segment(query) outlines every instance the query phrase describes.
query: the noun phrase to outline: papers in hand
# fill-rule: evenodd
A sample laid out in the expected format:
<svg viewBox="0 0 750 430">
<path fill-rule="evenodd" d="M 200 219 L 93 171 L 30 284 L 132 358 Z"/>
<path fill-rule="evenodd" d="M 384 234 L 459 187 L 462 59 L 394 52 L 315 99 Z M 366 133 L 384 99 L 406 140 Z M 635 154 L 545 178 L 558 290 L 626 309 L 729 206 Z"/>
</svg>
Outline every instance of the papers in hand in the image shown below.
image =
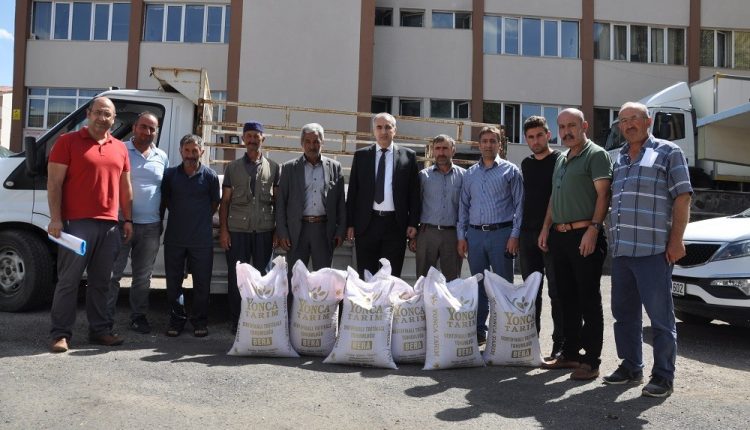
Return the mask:
<svg viewBox="0 0 750 430">
<path fill-rule="evenodd" d="M 56 238 L 48 234 L 48 237 L 53 241 L 71 250 L 77 254 L 83 256 L 86 252 L 86 241 L 70 234 L 62 232 L 60 238 Z"/>
</svg>

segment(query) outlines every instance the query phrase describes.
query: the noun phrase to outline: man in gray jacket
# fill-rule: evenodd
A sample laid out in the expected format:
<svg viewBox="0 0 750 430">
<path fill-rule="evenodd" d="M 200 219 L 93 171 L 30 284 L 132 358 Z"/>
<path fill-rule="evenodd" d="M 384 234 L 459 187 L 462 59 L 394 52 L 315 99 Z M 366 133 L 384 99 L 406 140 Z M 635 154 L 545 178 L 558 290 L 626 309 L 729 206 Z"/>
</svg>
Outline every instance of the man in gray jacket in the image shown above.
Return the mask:
<svg viewBox="0 0 750 430">
<path fill-rule="evenodd" d="M 304 155 L 282 164 L 278 195 L 276 201 L 276 215 L 277 237 L 281 248 L 287 251 L 287 260 L 290 272 L 297 259 L 307 264 L 311 256 L 314 270 L 331 266 L 334 248 L 341 246 L 345 233 L 346 224 L 345 216 L 344 180 L 340 162 L 321 155 L 324 138 L 324 129 L 320 124 L 313 123 L 303 126 L 301 133 L 301 143 Z"/>
</svg>

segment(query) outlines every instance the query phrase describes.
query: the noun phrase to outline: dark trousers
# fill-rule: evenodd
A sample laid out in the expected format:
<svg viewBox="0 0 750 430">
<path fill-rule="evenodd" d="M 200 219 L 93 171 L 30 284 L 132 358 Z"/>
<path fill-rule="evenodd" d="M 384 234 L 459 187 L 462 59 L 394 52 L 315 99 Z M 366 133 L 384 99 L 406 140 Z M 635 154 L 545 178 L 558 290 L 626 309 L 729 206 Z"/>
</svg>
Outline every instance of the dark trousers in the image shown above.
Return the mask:
<svg viewBox="0 0 750 430">
<path fill-rule="evenodd" d="M 248 233 L 240 232 L 230 232 L 231 246 L 226 252 L 226 256 L 228 269 L 228 301 L 230 313 L 230 322 L 237 323 L 240 315 L 241 298 L 237 283 L 236 264 L 238 262 L 251 264 L 255 268 L 264 276 L 269 270 L 273 251 L 273 231 L 266 232 Z"/>
<path fill-rule="evenodd" d="M 107 303 L 109 295 L 109 281 L 113 264 L 121 243 L 121 237 L 115 221 L 88 219 L 65 221 L 63 231 L 85 240 L 87 244 L 86 254 L 81 256 L 62 246 L 58 246 L 58 256 L 57 260 L 58 280 L 54 294 L 51 312 L 51 335 L 53 339 L 61 337 L 71 338 L 73 326 L 76 318 L 78 289 L 84 270 L 87 270 L 86 310 L 89 326 L 89 333 L 96 336 L 108 333 L 110 329 L 107 316 Z"/>
<path fill-rule="evenodd" d="M 387 258 L 391 264 L 392 275 L 399 277 L 401 274 L 406 246 L 406 231 L 401 229 L 396 221 L 395 215 L 382 217 L 373 214 L 366 230 L 355 237 L 355 246 L 357 262 L 357 269 L 360 277 L 364 278 L 364 269 L 374 274 L 380 269 L 379 258 Z"/>
<path fill-rule="evenodd" d="M 462 259 L 458 254 L 456 229 L 437 230 L 437 228 L 428 226 L 422 226 L 417 240 L 416 257 L 416 276 L 426 276 L 431 267 L 437 267 L 438 263 L 441 271 L 447 281 L 452 281 L 460 276 L 462 263 Z"/>
<path fill-rule="evenodd" d="M 192 316 L 191 321 L 194 326 L 205 326 L 207 322 L 211 279 L 213 264 L 213 247 L 187 247 L 171 245 L 164 245 L 164 254 L 167 294 L 171 309 L 172 315 L 185 315 L 184 306 L 179 302 L 184 301 L 184 293 L 183 284 L 186 262 L 189 271 L 192 275 L 193 285 Z"/>
<path fill-rule="evenodd" d="M 551 254 L 543 252 L 538 246 L 538 242 L 539 230 L 523 230 L 520 235 L 520 268 L 522 277 L 525 279 L 534 272 L 540 272 L 543 276 L 541 278 L 536 300 L 536 317 L 537 331 L 539 334 L 542 310 L 544 277 L 545 275 L 548 281 L 548 294 L 551 306 L 551 314 L 553 322 L 553 328 L 552 337 L 554 345 L 553 349 L 558 350 L 562 346 L 564 338 L 563 331 L 563 321 L 562 304 L 559 297 L 557 285 L 554 274 L 554 267 Z"/>
<path fill-rule="evenodd" d="M 586 228 L 561 233 L 552 229 L 549 236 L 549 247 L 553 257 L 555 276 L 559 293 L 563 306 L 563 321 L 564 339 L 563 354 L 567 359 L 579 361 L 588 364 L 594 369 L 599 368 L 603 337 L 603 314 L 600 287 L 602 268 L 607 250 L 606 239 L 603 232 L 599 232 L 594 252 L 586 257 L 581 256 L 579 249 L 580 243 Z M 585 350 L 585 354 L 580 353 L 581 349 Z"/>
<path fill-rule="evenodd" d="M 309 223 L 303 222 L 299 237 L 295 243 L 293 242 L 290 250 L 287 254 L 287 261 L 290 275 L 293 267 L 297 260 L 301 260 L 306 265 L 311 258 L 313 270 L 318 270 L 330 266 L 332 262 L 333 250 L 333 245 L 327 237 L 327 227 L 326 223 Z"/>
</svg>

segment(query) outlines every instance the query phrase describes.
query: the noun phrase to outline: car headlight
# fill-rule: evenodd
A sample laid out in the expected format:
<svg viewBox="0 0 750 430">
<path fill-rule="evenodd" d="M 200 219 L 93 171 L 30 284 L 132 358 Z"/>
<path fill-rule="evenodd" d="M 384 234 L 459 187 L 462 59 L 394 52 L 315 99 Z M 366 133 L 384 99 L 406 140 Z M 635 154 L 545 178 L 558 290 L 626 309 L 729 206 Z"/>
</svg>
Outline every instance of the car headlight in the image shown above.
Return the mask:
<svg viewBox="0 0 750 430">
<path fill-rule="evenodd" d="M 750 296 L 750 279 L 720 279 L 711 281 L 711 286 L 718 286 L 736 288 L 738 289 L 747 296 Z"/>
<path fill-rule="evenodd" d="M 713 260 L 716 261 L 736 258 L 748 256 L 750 255 L 750 240 L 743 241 L 730 243 L 720 250 L 714 255 Z"/>
</svg>

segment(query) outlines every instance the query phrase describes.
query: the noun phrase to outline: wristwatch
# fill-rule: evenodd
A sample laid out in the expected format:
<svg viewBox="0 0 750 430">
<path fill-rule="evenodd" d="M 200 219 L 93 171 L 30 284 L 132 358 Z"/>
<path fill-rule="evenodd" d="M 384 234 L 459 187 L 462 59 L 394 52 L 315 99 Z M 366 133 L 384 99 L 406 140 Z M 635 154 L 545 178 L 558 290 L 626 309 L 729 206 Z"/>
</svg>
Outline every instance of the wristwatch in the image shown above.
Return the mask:
<svg viewBox="0 0 750 430">
<path fill-rule="evenodd" d="M 126 219 L 122 222 L 126 223 L 130 223 L 133 224 L 133 220 L 131 219 Z"/>
<path fill-rule="evenodd" d="M 601 231 L 603 227 L 603 224 L 599 222 L 592 222 L 590 225 L 590 226 L 595 228 L 597 231 Z"/>
</svg>

